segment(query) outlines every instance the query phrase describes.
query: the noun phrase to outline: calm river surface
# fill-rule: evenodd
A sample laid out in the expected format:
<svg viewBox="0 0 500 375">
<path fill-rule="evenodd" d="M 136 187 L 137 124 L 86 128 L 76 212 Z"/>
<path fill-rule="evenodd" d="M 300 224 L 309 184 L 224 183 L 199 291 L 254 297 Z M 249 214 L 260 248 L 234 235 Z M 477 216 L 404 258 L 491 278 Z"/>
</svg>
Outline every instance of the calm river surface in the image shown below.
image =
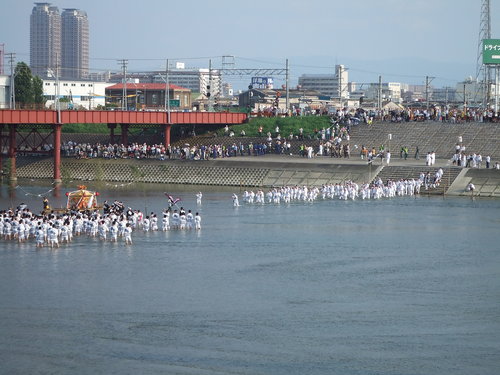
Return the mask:
<svg viewBox="0 0 500 375">
<path fill-rule="evenodd" d="M 339 374 L 345 375 L 454 374 L 499 374 L 500 363 L 500 200 L 441 198 L 398 198 L 376 201 L 318 201 L 311 203 L 232 207 L 231 190 L 205 189 L 201 207 L 195 204 L 195 188 L 181 191 L 170 188 L 169 192 L 182 198 L 181 206 L 199 211 L 203 218 L 201 232 L 133 233 L 134 245 L 103 243 L 82 236 L 56 250 L 36 250 L 33 243 L 21 245 L 0 240 L 0 374 Z M 165 187 L 128 189 L 104 187 L 100 199 L 119 199 L 132 208 L 158 212 L 166 206 Z M 41 198 L 32 195 L 48 190 L 25 182 L 12 199 L 6 187 L 1 188 L 0 205 L 2 209 L 24 202 L 37 212 L 41 207 Z M 50 198 L 53 206 L 63 205 L 64 187 L 60 199 Z"/>
</svg>

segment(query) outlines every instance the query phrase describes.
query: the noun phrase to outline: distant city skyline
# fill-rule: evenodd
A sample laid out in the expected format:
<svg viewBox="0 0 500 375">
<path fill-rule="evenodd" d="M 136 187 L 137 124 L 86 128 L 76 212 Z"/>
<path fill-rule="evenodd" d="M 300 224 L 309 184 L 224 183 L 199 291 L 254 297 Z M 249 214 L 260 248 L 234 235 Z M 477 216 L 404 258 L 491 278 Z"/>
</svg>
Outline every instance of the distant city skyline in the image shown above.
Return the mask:
<svg viewBox="0 0 500 375">
<path fill-rule="evenodd" d="M 138 7 L 136 2 L 115 0 L 101 1 L 93 0 L 53 1 L 52 5 L 61 9 L 70 8 L 80 9 L 89 15 L 90 41 L 90 73 L 108 70 L 119 71 L 117 59 L 129 59 L 129 71 L 165 69 L 165 59 L 185 62 L 187 67 L 207 68 L 210 57 L 214 68 L 220 68 L 223 54 L 235 56 L 236 68 L 284 66 L 286 57 L 290 61 L 291 84 L 297 84 L 299 75 L 318 73 L 326 74 L 334 73 L 335 64 L 343 64 L 349 71 L 350 80 L 360 82 L 375 82 L 381 74 L 384 80 L 422 84 L 426 75 L 434 77 L 433 84 L 438 87 L 454 85 L 468 76 L 475 76 L 481 1 L 431 0 L 402 1 L 394 0 L 359 0 L 350 2 L 326 0 L 271 2 L 255 0 L 250 5 L 226 0 L 215 0 L 211 2 L 172 2 L 157 0 L 144 0 Z M 0 43 L 5 43 L 6 52 L 16 52 L 16 61 L 29 62 L 29 18 L 35 2 L 24 0 L 3 0 L 2 7 L 8 15 L 0 25 Z M 492 37 L 500 39 L 500 26 L 496 14 L 500 14 L 500 0 L 491 0 Z M 250 78 L 242 76 L 237 83 L 244 85 Z M 279 85 L 282 78 L 277 77 L 274 82 Z"/>
</svg>

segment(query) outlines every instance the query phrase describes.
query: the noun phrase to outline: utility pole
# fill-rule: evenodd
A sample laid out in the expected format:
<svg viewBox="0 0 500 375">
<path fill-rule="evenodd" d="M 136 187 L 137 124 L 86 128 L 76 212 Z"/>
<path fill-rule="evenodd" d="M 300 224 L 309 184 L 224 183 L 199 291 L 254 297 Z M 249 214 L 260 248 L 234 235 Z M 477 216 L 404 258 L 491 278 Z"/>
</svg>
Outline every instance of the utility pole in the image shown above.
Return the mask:
<svg viewBox="0 0 500 375">
<path fill-rule="evenodd" d="M 287 116 L 289 113 L 289 62 L 287 58 L 286 61 L 286 78 L 285 82 L 286 88 L 286 110 Z"/>
<path fill-rule="evenodd" d="M 209 76 L 207 92 L 208 100 L 208 112 L 212 112 L 213 110 L 211 90 L 212 92 L 212 76 L 211 59 L 209 59 Z"/>
<path fill-rule="evenodd" d="M 464 112 L 466 112 L 467 101 L 466 98 L 466 83 L 464 83 L 463 98 L 463 99 Z"/>
<path fill-rule="evenodd" d="M 56 97 L 55 101 L 57 113 L 57 121 L 59 125 L 61 122 L 60 103 L 59 99 L 60 93 L 59 73 L 59 65 L 58 54 L 56 54 L 56 65 L 55 69 L 56 87 Z"/>
<path fill-rule="evenodd" d="M 127 105 L 127 79 L 126 77 L 128 60 L 124 59 L 120 59 L 122 60 L 118 60 L 122 68 L 123 83 L 122 96 L 122 110 L 127 110 L 128 106 Z"/>
<path fill-rule="evenodd" d="M 342 65 L 338 65 L 338 87 L 339 101 L 339 105 L 341 109 L 342 107 L 342 74 L 343 72 Z"/>
<path fill-rule="evenodd" d="M 169 74 L 169 61 L 167 58 L 166 63 L 166 88 L 165 97 L 167 116 L 167 123 L 169 124 L 171 123 L 170 118 L 170 93 Z"/>
<path fill-rule="evenodd" d="M 430 82 L 436 77 L 432 77 L 426 76 L 425 92 L 426 100 L 426 108 L 427 114 L 429 111 L 429 96 Z"/>
<path fill-rule="evenodd" d="M 14 69 L 15 53 L 7 53 L 6 55 L 8 56 L 10 65 L 11 72 L 10 83 L 9 107 L 11 109 L 15 109 L 16 104 L 15 101 L 15 73 Z"/>
<path fill-rule="evenodd" d="M 379 110 L 382 110 L 382 77 L 383 76 L 379 75 L 378 90 L 378 98 L 377 105 Z"/>
<path fill-rule="evenodd" d="M 499 106 L 499 94 L 500 90 L 499 85 L 500 66 L 497 65 L 495 71 L 495 105 L 494 110 L 496 115 L 497 114 L 498 116 Z"/>
</svg>

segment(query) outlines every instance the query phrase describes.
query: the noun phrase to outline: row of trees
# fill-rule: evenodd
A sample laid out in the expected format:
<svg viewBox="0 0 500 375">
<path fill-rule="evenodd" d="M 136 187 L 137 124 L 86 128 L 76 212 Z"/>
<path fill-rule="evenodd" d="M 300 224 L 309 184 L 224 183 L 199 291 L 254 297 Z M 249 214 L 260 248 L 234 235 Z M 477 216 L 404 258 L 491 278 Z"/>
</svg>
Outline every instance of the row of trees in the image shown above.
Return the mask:
<svg viewBox="0 0 500 375">
<path fill-rule="evenodd" d="M 41 78 L 37 76 L 33 76 L 31 70 L 27 64 L 23 62 L 19 62 L 16 66 L 15 71 L 15 79 L 14 77 L 15 91 L 16 103 L 19 103 L 23 107 L 33 104 L 38 105 L 44 105 L 46 100 L 43 94 L 43 82 Z"/>
</svg>

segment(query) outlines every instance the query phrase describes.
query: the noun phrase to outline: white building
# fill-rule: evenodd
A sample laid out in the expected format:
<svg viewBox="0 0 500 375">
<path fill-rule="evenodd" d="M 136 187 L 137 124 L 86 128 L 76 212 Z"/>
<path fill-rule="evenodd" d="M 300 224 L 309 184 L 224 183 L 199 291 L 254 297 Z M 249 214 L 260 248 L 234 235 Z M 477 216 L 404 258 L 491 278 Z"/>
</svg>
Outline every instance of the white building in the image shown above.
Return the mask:
<svg viewBox="0 0 500 375">
<path fill-rule="evenodd" d="M 73 80 L 59 80 L 59 95 L 57 92 L 56 80 L 52 79 L 43 79 L 43 93 L 47 100 L 46 103 L 46 107 L 50 108 L 54 108 L 55 97 L 58 95 L 60 99 L 64 99 L 61 108 L 76 108 L 94 109 L 98 106 L 104 106 L 106 101 L 105 92 L 106 87 L 114 85 L 113 83 Z"/>
<path fill-rule="evenodd" d="M 10 76 L 6 75 L 0 75 L 0 109 L 5 109 L 9 108 L 10 88 Z"/>
<path fill-rule="evenodd" d="M 329 96 L 333 98 L 349 99 L 349 78 L 347 69 L 342 65 L 335 65 L 335 74 L 305 74 L 299 77 L 298 83 L 303 90 L 313 90 Z"/>
<path fill-rule="evenodd" d="M 367 88 L 365 92 L 365 99 L 377 101 L 379 97 L 379 91 L 380 89 L 381 100 L 382 102 L 393 101 L 391 102 L 402 103 L 402 95 L 401 83 L 397 82 L 382 82 L 380 86 L 379 83 L 371 83 Z"/>
<path fill-rule="evenodd" d="M 212 69 L 210 73 L 209 69 L 189 69 L 177 68 L 175 69 L 169 70 L 169 83 L 178 86 L 189 89 L 193 92 L 200 93 L 206 96 L 209 91 L 212 98 L 220 95 L 221 91 L 221 76 L 220 71 Z M 165 79 L 165 73 L 154 76 L 154 83 L 162 83 Z M 175 67 L 182 67 L 182 65 L 178 63 Z"/>
</svg>

